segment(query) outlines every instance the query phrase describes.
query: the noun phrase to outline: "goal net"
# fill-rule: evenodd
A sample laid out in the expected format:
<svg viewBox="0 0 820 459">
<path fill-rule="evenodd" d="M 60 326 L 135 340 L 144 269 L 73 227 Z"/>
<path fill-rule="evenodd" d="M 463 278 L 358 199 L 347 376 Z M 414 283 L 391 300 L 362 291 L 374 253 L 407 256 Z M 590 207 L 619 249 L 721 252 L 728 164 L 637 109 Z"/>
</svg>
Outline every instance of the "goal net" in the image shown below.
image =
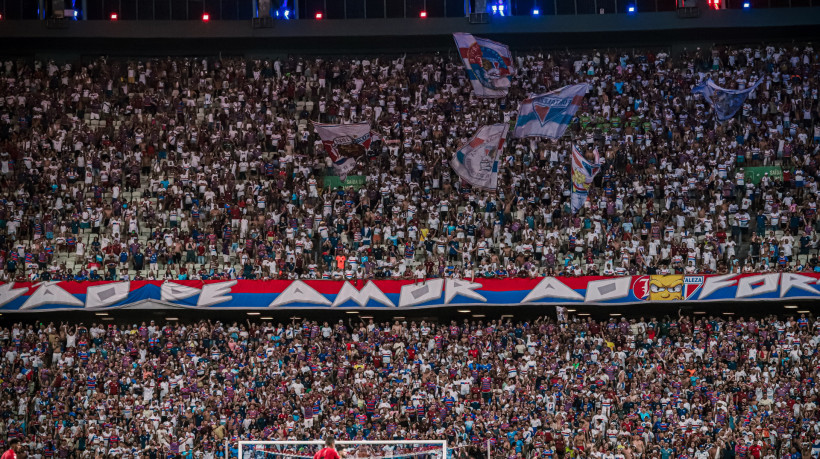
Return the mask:
<svg viewBox="0 0 820 459">
<path fill-rule="evenodd" d="M 336 441 L 336 447 L 343 459 L 447 459 L 447 440 L 429 440 L 359 441 L 340 441 Z M 313 459 L 315 453 L 324 447 L 324 441 L 240 441 L 236 453 L 237 459 Z"/>
</svg>

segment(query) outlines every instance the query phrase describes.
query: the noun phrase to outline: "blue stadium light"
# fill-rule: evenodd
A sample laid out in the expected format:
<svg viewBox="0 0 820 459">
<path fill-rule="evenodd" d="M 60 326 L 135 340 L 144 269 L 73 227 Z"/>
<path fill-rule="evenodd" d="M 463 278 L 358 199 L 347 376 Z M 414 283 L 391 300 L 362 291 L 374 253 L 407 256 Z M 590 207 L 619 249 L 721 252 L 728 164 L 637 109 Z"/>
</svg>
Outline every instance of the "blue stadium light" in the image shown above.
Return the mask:
<svg viewBox="0 0 820 459">
<path fill-rule="evenodd" d="M 492 5 L 492 8 L 493 14 L 497 14 L 498 12 L 498 6 L 496 5 Z"/>
<path fill-rule="evenodd" d="M 635 5 L 628 5 L 627 10 L 628 14 L 635 14 L 637 9 Z"/>
<path fill-rule="evenodd" d="M 285 9 L 284 12 L 284 16 L 286 20 L 289 19 L 290 10 L 289 9 Z"/>
<path fill-rule="evenodd" d="M 540 14 L 540 13 L 539 9 L 533 9 L 532 11 L 532 15 L 535 16 L 539 16 Z"/>
<path fill-rule="evenodd" d="M 743 8 L 746 9 L 750 9 L 751 5 L 750 2 L 744 2 L 743 4 Z"/>
</svg>

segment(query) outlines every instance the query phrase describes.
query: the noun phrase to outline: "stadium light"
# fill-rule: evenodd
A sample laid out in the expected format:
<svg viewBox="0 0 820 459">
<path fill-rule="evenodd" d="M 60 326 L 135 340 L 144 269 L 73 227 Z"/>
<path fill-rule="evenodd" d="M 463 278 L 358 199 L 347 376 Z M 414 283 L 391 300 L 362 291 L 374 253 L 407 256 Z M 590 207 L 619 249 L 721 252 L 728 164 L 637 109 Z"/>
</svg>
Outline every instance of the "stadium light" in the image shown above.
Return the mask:
<svg viewBox="0 0 820 459">
<path fill-rule="evenodd" d="M 636 13 L 636 6 L 632 4 L 630 4 L 629 6 L 628 4 L 627 10 L 628 14 L 632 14 Z"/>
<path fill-rule="evenodd" d="M 323 18 L 323 13 L 321 12 L 317 12 L 315 15 L 315 19 L 320 20 Z"/>
<path fill-rule="evenodd" d="M 258 316 L 262 314 L 259 312 L 247 312 L 247 315 L 250 316 Z"/>
<path fill-rule="evenodd" d="M 468 309 L 460 309 L 458 310 L 457 311 L 457 312 L 467 314 L 465 313 L 469 313 L 472 311 Z"/>
<path fill-rule="evenodd" d="M 750 2 L 744 2 L 743 4 L 743 8 L 746 9 L 750 9 L 751 5 Z"/>
<path fill-rule="evenodd" d="M 422 11 L 419 13 L 419 17 L 423 19 L 427 18 L 427 13 L 426 11 Z"/>
<path fill-rule="evenodd" d="M 346 311 L 347 314 L 359 314 L 359 311 L 351 310 L 353 311 Z"/>
<path fill-rule="evenodd" d="M 202 21 L 205 22 L 209 22 L 210 18 L 210 15 L 208 13 L 204 13 L 202 16 Z"/>
<path fill-rule="evenodd" d="M 287 20 L 291 19 L 289 17 L 290 11 L 289 9 L 285 9 L 284 12 L 284 16 L 286 20 Z"/>
<path fill-rule="evenodd" d="M 799 307 L 795 305 L 787 305 L 783 307 L 786 309 L 796 309 Z"/>
<path fill-rule="evenodd" d="M 116 13 L 111 13 L 110 16 L 110 20 L 114 21 L 118 20 L 118 14 Z"/>
<path fill-rule="evenodd" d="M 535 16 L 539 16 L 540 14 L 540 10 L 536 8 L 532 10 L 532 15 Z"/>
<path fill-rule="evenodd" d="M 259 318 L 261 319 L 259 320 L 273 320 L 273 317 L 271 316 L 264 316 Z"/>
</svg>

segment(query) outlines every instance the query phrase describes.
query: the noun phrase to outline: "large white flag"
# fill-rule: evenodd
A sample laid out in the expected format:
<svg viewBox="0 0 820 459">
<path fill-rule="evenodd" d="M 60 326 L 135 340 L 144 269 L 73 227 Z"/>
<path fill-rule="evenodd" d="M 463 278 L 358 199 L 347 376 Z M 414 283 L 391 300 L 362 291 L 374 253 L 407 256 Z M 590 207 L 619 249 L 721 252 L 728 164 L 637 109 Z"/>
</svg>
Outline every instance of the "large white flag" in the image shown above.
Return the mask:
<svg viewBox="0 0 820 459">
<path fill-rule="evenodd" d="M 451 160 L 451 165 L 460 178 L 476 187 L 492 190 L 497 189 L 499 156 L 504 144 L 509 127 L 507 123 L 482 126 L 474 135 L 470 141 L 460 147 Z"/>
<path fill-rule="evenodd" d="M 362 123 L 342 125 L 337 125 L 314 123 L 315 130 L 321 139 L 323 146 L 333 163 L 335 171 L 344 180 L 349 172 L 355 168 L 357 158 L 364 155 L 369 148 L 373 137 L 369 123 Z"/>
</svg>

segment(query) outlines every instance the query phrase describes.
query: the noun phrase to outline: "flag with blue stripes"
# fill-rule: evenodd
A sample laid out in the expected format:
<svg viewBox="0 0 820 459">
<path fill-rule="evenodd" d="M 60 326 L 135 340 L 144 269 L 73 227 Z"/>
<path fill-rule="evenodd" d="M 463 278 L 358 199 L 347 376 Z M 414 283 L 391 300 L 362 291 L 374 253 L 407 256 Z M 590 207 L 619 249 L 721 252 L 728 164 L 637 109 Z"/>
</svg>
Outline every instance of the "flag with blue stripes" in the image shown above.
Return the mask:
<svg viewBox="0 0 820 459">
<path fill-rule="evenodd" d="M 526 99 L 521 102 L 514 132 L 514 138 L 535 137 L 559 138 L 562 136 L 578 110 L 589 87 L 586 83 L 567 86 L 551 92 Z"/>
<path fill-rule="evenodd" d="M 733 117 L 743 105 L 748 95 L 752 92 L 763 82 L 763 78 L 759 78 L 752 86 L 741 90 L 732 90 L 719 87 L 711 78 L 692 88 L 692 93 L 698 93 L 702 94 L 705 100 L 711 104 L 714 110 L 716 118 L 720 121 L 725 121 Z"/>
<path fill-rule="evenodd" d="M 484 189 L 493 190 L 497 188 L 498 174 L 499 152 L 503 147 L 509 127 L 506 123 L 482 126 L 469 141 L 458 149 L 451 160 L 451 166 L 461 179 L 476 187 Z"/>
<path fill-rule="evenodd" d="M 577 145 L 573 145 L 572 152 L 571 202 L 572 212 L 575 213 L 583 206 L 586 200 L 594 178 L 601 169 L 599 155 L 596 148 L 594 152 L 595 156 L 594 163 L 587 160 L 581 152 Z"/>
<path fill-rule="evenodd" d="M 500 98 L 506 96 L 511 85 L 511 78 L 515 73 L 510 50 L 508 46 L 497 42 L 474 36 L 468 33 L 455 33 L 454 37 L 467 74 L 472 84 L 476 96 L 480 98 Z"/>
</svg>

